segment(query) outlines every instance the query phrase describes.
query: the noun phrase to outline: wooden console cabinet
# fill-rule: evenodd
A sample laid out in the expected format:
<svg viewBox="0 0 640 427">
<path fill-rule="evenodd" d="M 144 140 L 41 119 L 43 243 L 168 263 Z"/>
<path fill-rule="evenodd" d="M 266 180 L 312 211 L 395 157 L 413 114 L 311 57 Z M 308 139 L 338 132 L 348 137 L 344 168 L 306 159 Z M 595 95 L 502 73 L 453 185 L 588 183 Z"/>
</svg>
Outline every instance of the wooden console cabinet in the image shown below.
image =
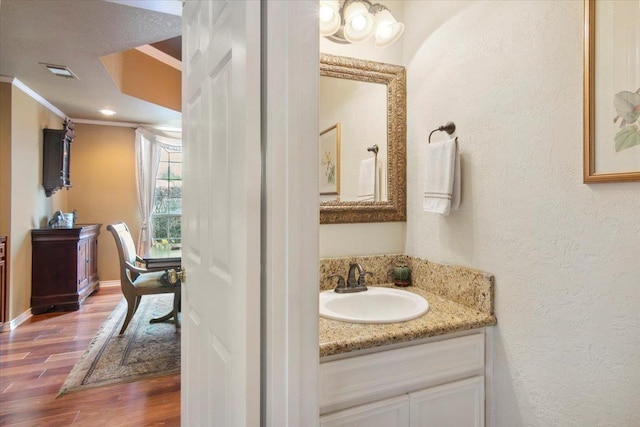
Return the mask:
<svg viewBox="0 0 640 427">
<path fill-rule="evenodd" d="M 85 298 L 99 289 L 99 281 L 97 267 L 97 247 L 101 224 L 91 224 L 89 225 L 77 225 L 72 228 L 45 228 L 32 230 L 32 283 L 31 310 L 33 314 L 56 310 L 71 311 L 78 310 Z"/>
</svg>

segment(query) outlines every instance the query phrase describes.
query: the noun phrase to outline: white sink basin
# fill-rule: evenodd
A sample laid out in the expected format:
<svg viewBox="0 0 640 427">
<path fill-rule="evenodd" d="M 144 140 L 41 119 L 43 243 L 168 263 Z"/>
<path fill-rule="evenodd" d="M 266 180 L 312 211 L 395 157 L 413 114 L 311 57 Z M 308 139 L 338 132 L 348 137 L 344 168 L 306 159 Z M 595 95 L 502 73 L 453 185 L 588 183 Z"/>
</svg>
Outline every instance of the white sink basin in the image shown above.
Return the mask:
<svg viewBox="0 0 640 427">
<path fill-rule="evenodd" d="M 320 293 L 320 316 L 335 320 L 356 323 L 391 323 L 407 321 L 421 316 L 428 311 L 429 304 L 422 296 L 406 291 L 392 288 L 374 287 L 369 287 L 367 291 L 343 294 L 334 292 L 333 290 Z"/>
</svg>

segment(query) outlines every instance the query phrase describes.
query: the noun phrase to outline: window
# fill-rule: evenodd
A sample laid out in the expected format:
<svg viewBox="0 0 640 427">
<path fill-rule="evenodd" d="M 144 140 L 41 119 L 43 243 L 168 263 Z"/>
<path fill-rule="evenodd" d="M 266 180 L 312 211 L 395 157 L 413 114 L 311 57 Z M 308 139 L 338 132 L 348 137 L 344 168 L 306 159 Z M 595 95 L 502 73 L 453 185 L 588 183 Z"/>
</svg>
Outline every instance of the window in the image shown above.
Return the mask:
<svg viewBox="0 0 640 427">
<path fill-rule="evenodd" d="M 179 151 L 172 151 L 162 148 L 158 171 L 156 178 L 154 204 L 152 213 L 153 235 L 153 241 L 162 243 L 177 244 L 181 243 L 181 218 L 182 208 L 181 204 L 182 188 L 182 153 Z"/>
</svg>

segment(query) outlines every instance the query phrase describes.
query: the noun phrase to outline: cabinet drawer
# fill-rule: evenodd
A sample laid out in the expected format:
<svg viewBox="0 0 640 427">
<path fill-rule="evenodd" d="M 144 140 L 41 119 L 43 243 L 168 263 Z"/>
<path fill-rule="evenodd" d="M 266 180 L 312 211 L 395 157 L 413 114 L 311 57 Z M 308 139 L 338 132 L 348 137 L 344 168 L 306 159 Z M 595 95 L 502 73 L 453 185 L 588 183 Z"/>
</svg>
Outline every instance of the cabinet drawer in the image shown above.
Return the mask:
<svg viewBox="0 0 640 427">
<path fill-rule="evenodd" d="M 451 381 L 482 374 L 484 370 L 484 333 L 476 334 L 386 351 L 345 359 L 321 363 L 319 370 L 319 397 L 321 414 L 418 390 Z"/>
<path fill-rule="evenodd" d="M 5 245 L 4 243 L 0 243 L 0 259 L 5 257 Z"/>
</svg>

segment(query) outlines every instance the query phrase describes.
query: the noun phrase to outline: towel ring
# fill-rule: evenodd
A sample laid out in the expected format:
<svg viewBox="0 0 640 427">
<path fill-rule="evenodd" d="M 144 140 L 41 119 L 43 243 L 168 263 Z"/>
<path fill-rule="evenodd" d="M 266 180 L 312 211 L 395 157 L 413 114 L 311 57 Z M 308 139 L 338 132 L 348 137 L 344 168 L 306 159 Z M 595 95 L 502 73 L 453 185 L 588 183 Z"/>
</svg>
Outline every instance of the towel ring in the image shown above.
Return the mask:
<svg viewBox="0 0 640 427">
<path fill-rule="evenodd" d="M 438 127 L 438 128 L 431 131 L 428 138 L 428 142 L 430 145 L 431 141 L 431 137 L 435 132 L 440 131 L 444 131 L 449 135 L 453 134 L 455 132 L 456 128 L 455 124 L 452 122 L 447 122 L 446 124 Z M 456 136 L 456 140 L 457 142 L 457 138 Z"/>
</svg>

